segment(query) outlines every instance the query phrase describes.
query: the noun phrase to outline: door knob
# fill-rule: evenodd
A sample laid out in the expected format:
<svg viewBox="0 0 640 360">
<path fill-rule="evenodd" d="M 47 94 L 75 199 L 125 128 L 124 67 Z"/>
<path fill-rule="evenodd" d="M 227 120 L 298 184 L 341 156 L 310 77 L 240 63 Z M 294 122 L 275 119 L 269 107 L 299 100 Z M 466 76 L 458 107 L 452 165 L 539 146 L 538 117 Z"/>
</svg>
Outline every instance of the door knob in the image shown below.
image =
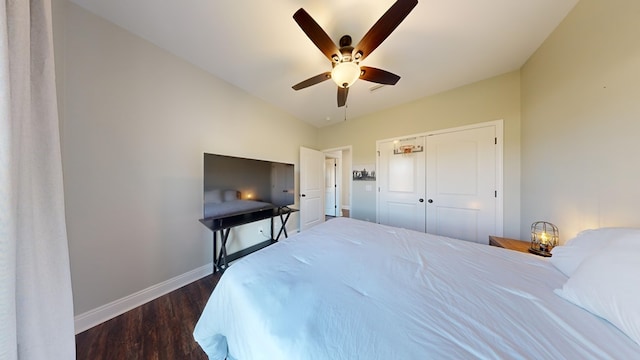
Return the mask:
<svg viewBox="0 0 640 360">
<path fill-rule="evenodd" d="M 433 200 L 432 199 L 428 199 L 428 203 L 433 203 Z"/>
<path fill-rule="evenodd" d="M 422 202 L 420 203 L 424 202 L 424 199 L 420 198 L 419 201 L 420 202 Z"/>
<path fill-rule="evenodd" d="M 306 194 L 302 194 L 299 196 L 303 197 L 306 197 Z"/>
</svg>

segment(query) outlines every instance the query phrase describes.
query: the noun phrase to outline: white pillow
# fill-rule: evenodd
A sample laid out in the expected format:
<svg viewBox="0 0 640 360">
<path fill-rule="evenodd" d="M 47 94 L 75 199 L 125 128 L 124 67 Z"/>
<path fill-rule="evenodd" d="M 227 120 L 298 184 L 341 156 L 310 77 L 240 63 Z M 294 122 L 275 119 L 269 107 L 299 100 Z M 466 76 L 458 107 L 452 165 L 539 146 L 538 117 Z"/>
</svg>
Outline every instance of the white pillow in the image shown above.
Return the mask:
<svg viewBox="0 0 640 360">
<path fill-rule="evenodd" d="M 588 247 L 584 247 L 564 245 L 565 246 L 557 246 L 552 249 L 552 256 L 549 261 L 559 270 L 567 276 L 571 276 L 583 260 L 596 250 Z"/>
<path fill-rule="evenodd" d="M 601 247 L 599 251 L 588 257 L 583 261 L 561 289 L 556 289 L 555 293 L 565 299 L 610 322 L 640 345 L 640 235 L 628 235 L 612 241 L 607 245 Z"/>
<path fill-rule="evenodd" d="M 215 189 L 211 190 L 205 191 L 204 196 L 204 202 L 207 203 L 222 203 L 223 201 L 222 197 L 222 193 L 220 189 Z"/>
<path fill-rule="evenodd" d="M 239 192 L 235 190 L 225 190 L 224 193 L 224 201 L 231 201 L 238 200 L 239 198 Z"/>
<path fill-rule="evenodd" d="M 606 247 L 609 242 L 616 239 L 627 236 L 636 236 L 640 237 L 640 229 L 634 228 L 611 227 L 609 228 L 589 229 L 581 232 L 563 246 L 557 246 L 553 248 L 551 252 L 553 256 L 550 258 L 550 262 L 563 273 L 568 276 L 571 276 L 581 263 L 589 256 Z"/>
</svg>

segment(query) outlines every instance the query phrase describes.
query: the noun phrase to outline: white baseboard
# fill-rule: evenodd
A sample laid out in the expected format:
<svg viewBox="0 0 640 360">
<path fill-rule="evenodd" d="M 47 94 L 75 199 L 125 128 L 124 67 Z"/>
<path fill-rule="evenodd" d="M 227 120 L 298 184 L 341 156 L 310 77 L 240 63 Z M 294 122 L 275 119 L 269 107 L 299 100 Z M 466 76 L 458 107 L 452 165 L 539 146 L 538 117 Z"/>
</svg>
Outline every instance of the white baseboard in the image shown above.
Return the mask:
<svg viewBox="0 0 640 360">
<path fill-rule="evenodd" d="M 204 277 L 212 273 L 213 266 L 211 263 L 201 267 L 137 292 L 74 317 L 75 327 L 75 334 L 82 332 L 113 318 L 170 292 L 180 288 Z"/>
</svg>

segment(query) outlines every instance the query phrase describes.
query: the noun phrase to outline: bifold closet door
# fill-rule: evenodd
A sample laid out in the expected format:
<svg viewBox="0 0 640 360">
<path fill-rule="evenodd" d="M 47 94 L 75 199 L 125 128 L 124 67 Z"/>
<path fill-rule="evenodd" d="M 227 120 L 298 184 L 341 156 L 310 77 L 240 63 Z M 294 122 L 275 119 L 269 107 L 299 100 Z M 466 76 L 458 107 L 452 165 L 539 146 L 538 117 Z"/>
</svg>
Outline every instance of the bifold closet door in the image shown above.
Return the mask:
<svg viewBox="0 0 640 360">
<path fill-rule="evenodd" d="M 488 235 L 494 234 L 496 230 L 496 131 L 494 125 L 428 136 L 426 142 L 426 162 L 427 232 L 480 243 L 488 243 Z"/>
<path fill-rule="evenodd" d="M 481 243 L 488 243 L 488 235 L 500 233 L 497 228 L 497 187 L 496 126 L 490 125 L 481 127 L 451 131 L 401 140 L 413 144 L 418 148 L 424 145 L 424 151 L 405 154 L 398 150 L 398 143 L 393 141 L 378 143 L 378 223 L 406 228 Z"/>
<path fill-rule="evenodd" d="M 379 143 L 378 172 L 377 170 L 379 192 L 378 203 L 378 223 L 416 230 L 425 232 L 425 151 L 406 154 L 393 152 L 398 145 L 392 141 Z M 418 137 L 410 141 L 417 146 L 424 146 L 424 137 Z"/>
</svg>

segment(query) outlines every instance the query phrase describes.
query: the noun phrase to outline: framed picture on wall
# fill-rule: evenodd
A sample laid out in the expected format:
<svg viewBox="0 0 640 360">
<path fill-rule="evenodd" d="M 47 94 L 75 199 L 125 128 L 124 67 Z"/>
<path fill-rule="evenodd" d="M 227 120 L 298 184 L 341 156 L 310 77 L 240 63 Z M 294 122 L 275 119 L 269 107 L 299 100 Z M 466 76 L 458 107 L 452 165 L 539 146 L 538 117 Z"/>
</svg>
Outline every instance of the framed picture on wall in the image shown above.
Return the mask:
<svg viewBox="0 0 640 360">
<path fill-rule="evenodd" d="M 365 165 L 353 165 L 352 178 L 355 181 L 375 181 L 376 179 L 375 164 L 367 164 Z"/>
</svg>

